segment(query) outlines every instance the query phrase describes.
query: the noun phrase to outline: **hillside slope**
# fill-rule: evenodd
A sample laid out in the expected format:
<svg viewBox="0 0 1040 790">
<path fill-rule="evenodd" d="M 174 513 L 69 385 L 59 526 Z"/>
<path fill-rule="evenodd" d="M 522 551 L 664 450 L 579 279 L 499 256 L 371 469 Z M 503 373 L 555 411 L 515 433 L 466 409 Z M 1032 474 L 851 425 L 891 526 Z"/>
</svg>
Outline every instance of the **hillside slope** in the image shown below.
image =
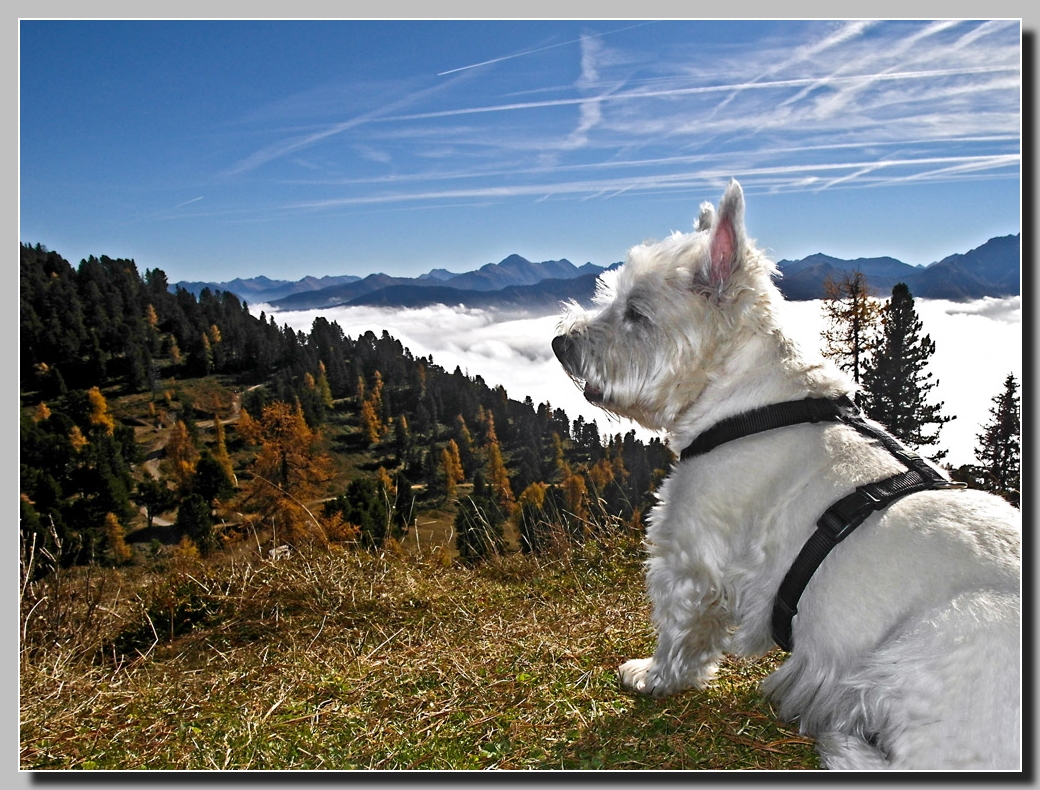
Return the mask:
<svg viewBox="0 0 1040 790">
<path fill-rule="evenodd" d="M 475 567 L 443 567 L 432 554 L 420 559 L 356 552 L 306 553 L 275 562 L 247 553 L 213 566 L 182 557 L 165 575 L 49 576 L 74 597 L 44 598 L 54 587 L 31 586 L 23 606 L 27 637 L 21 658 L 21 768 L 25 770 L 84 769 L 236 770 L 451 769 L 811 769 L 817 766 L 810 742 L 775 722 L 755 686 L 779 655 L 759 661 L 728 661 L 711 688 L 659 701 L 620 692 L 614 669 L 624 659 L 652 651 L 653 642 L 642 578 L 641 555 L 634 542 L 617 535 L 540 561 L 512 554 Z M 171 609 L 188 625 L 170 624 L 160 614 Z"/>
</svg>

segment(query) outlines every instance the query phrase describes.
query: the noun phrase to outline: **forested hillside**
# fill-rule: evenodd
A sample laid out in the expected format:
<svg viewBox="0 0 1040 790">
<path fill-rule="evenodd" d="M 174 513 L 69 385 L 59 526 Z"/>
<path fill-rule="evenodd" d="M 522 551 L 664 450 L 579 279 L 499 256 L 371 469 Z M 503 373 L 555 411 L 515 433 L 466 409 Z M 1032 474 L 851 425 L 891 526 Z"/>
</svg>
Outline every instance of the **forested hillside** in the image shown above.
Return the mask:
<svg viewBox="0 0 1040 790">
<path fill-rule="evenodd" d="M 60 555 L 62 564 L 132 562 L 145 542 L 152 552 L 187 537 L 204 555 L 246 539 L 276 547 L 316 541 L 380 547 L 388 540 L 417 543 L 436 534 L 453 537 L 450 553 L 470 562 L 500 548 L 537 552 L 549 527 L 579 541 L 596 528 L 593 513 L 638 529 L 656 482 L 673 458 L 661 441 L 642 442 L 633 435 L 601 437 L 596 425 L 529 399 L 521 402 L 458 369 L 448 372 L 428 358 L 416 358 L 389 334 L 346 337 L 338 325 L 318 317 L 307 334 L 282 326 L 227 292 L 170 290 L 165 272 L 150 268 L 141 276 L 134 261 L 91 257 L 74 268 L 53 250 L 21 245 L 21 499 L 23 540 Z M 423 526 L 441 531 L 420 535 Z"/>
<path fill-rule="evenodd" d="M 21 393 L 20 766 L 24 769 L 148 769 L 815 768 L 810 741 L 776 722 L 756 683 L 777 661 L 726 661 L 712 689 L 672 700 L 636 699 L 617 688 L 614 667 L 653 648 L 641 563 L 642 514 L 672 454 L 662 442 L 599 436 L 596 427 L 545 404 L 518 401 L 478 379 L 412 355 L 389 335 L 346 338 L 338 326 L 319 317 L 307 334 L 281 327 L 228 293 L 169 291 L 163 271 L 138 272 L 134 261 L 90 258 L 74 268 L 53 251 L 21 246 Z"/>
</svg>

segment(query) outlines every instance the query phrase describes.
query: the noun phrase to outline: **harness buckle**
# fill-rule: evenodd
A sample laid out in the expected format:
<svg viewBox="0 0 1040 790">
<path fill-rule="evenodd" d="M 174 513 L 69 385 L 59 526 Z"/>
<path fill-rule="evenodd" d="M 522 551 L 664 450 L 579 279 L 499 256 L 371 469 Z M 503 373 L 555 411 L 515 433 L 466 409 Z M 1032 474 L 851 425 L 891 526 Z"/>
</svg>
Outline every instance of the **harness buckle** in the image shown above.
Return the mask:
<svg viewBox="0 0 1040 790">
<path fill-rule="evenodd" d="M 826 532 L 834 543 L 840 542 L 872 513 L 883 505 L 884 501 L 871 490 L 869 484 L 858 488 L 826 510 L 817 522 L 817 527 Z"/>
</svg>

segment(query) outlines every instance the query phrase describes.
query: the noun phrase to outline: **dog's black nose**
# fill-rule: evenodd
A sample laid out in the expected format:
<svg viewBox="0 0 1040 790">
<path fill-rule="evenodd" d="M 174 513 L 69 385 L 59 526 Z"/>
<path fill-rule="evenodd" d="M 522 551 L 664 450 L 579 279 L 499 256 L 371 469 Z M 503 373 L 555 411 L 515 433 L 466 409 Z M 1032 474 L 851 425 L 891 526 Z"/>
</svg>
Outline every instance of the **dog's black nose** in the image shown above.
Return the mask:
<svg viewBox="0 0 1040 790">
<path fill-rule="evenodd" d="M 563 334 L 555 337 L 552 342 L 552 348 L 557 358 L 561 363 L 566 364 L 568 355 L 573 346 L 573 342 L 568 335 Z"/>
</svg>

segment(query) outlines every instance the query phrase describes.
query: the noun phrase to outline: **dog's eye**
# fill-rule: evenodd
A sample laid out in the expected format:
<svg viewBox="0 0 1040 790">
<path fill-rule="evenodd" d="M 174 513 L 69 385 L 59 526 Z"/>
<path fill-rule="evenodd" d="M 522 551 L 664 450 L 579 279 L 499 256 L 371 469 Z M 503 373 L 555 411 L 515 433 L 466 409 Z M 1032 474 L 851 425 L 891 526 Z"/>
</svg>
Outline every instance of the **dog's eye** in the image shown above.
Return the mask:
<svg viewBox="0 0 1040 790">
<path fill-rule="evenodd" d="M 640 324 L 648 322 L 648 317 L 632 304 L 630 302 L 626 307 L 624 315 L 624 319 L 628 322 L 636 324 Z"/>
</svg>

